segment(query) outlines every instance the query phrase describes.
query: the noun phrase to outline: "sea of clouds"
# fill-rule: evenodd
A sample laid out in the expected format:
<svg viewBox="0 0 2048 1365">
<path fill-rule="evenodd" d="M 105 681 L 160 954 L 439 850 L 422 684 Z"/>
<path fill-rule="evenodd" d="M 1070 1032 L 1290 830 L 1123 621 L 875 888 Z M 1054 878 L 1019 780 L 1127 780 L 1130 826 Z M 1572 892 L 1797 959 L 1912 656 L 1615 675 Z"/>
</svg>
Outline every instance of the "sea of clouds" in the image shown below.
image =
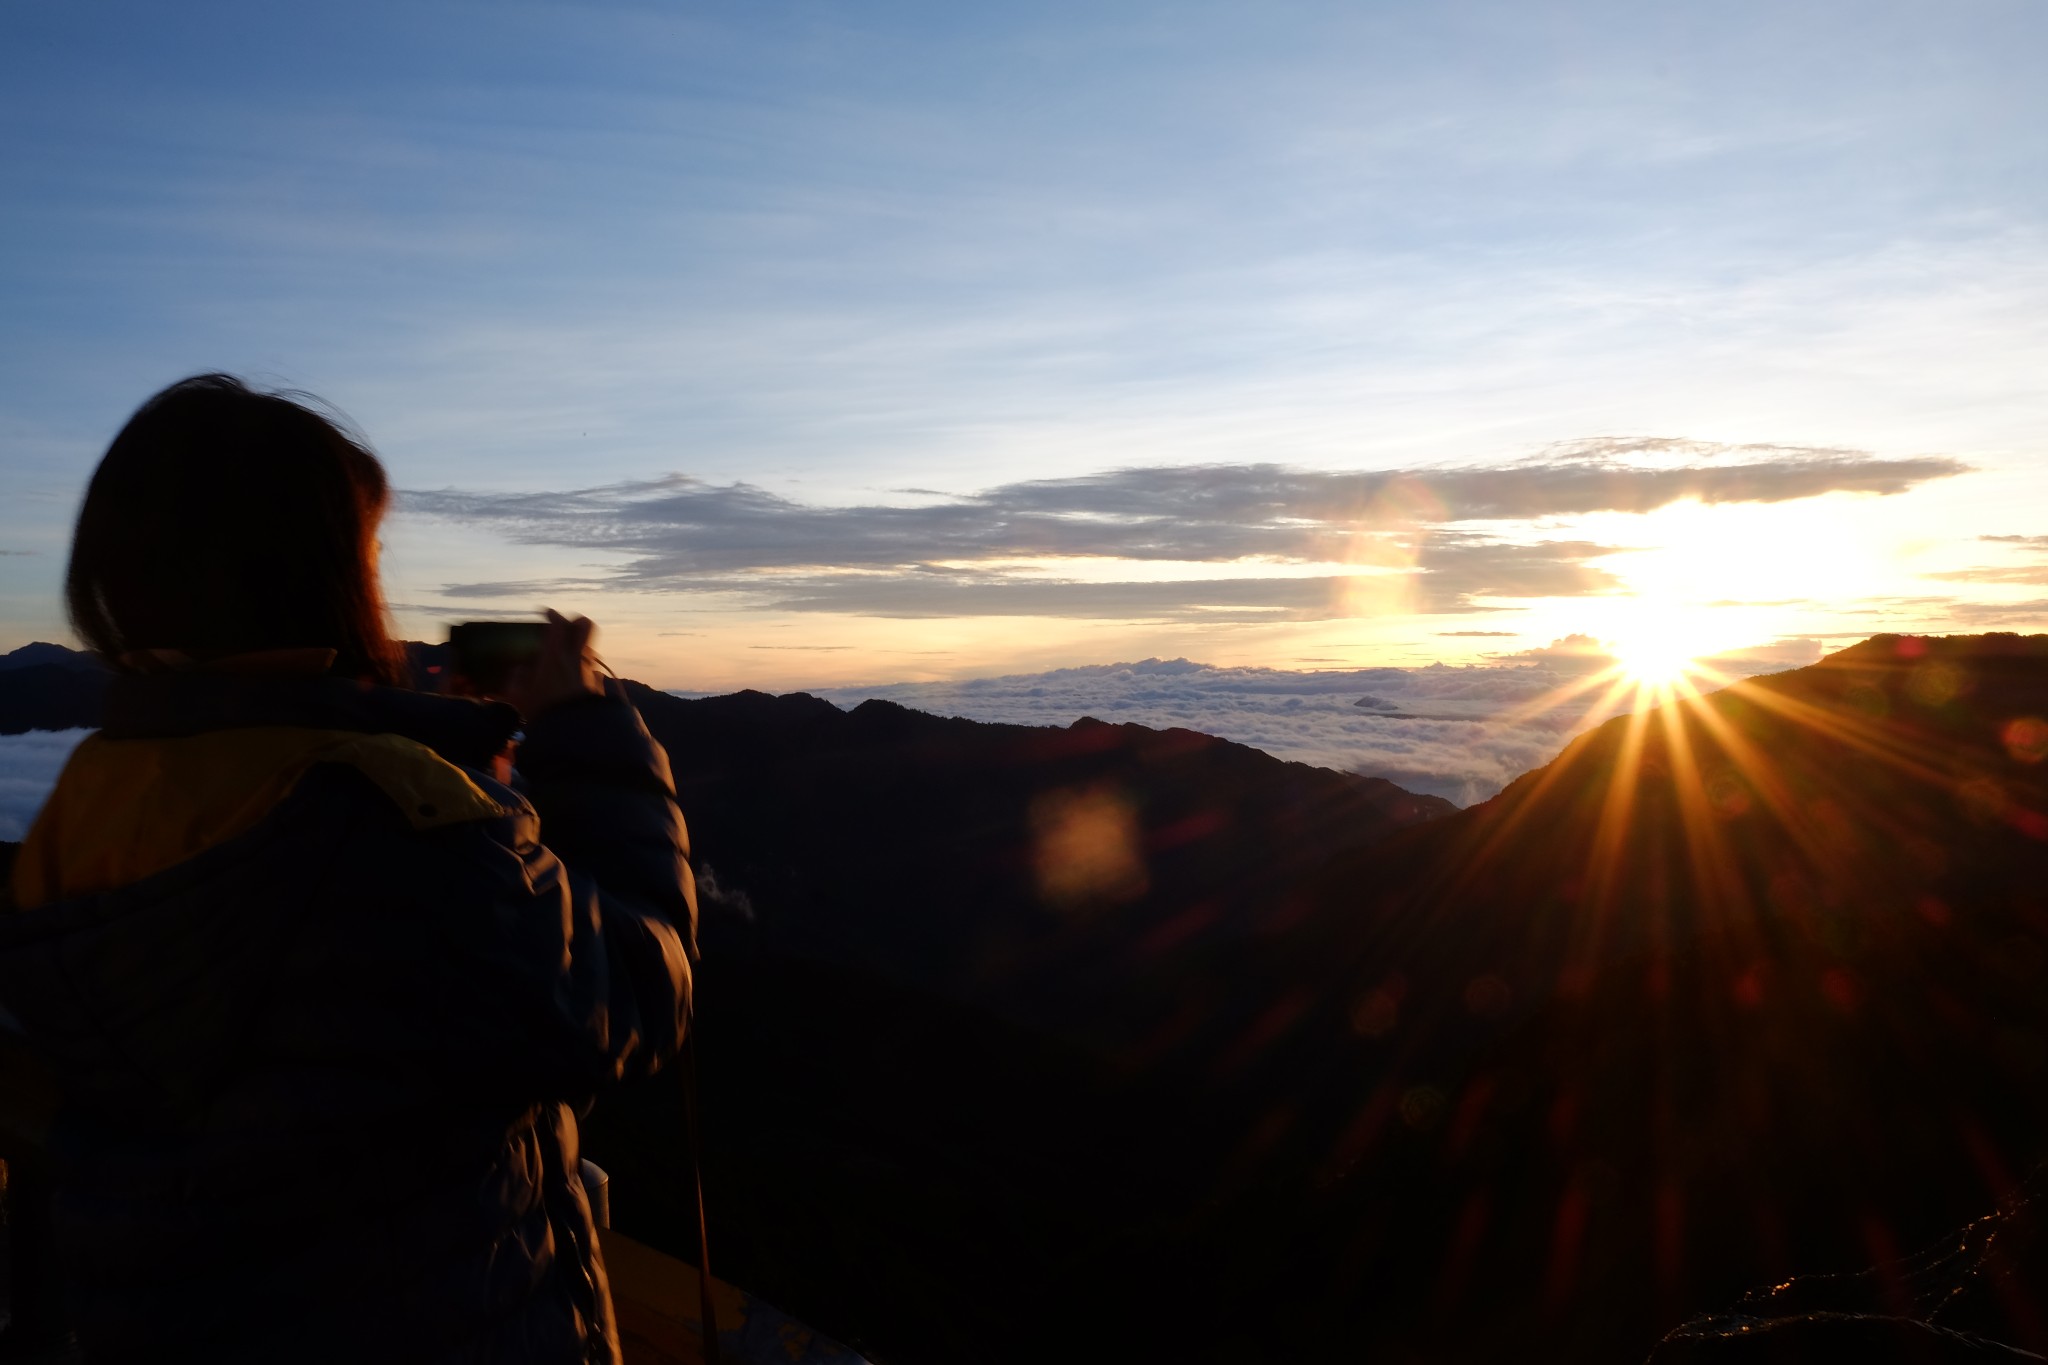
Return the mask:
<svg viewBox="0 0 2048 1365">
<path fill-rule="evenodd" d="M 87 728 L 53 732 L 40 731 L 0 736 L 0 841 L 20 841 L 76 745 L 91 732 Z"/>
<path fill-rule="evenodd" d="M 1391 780 L 1402 787 L 1468 805 L 1494 795 L 1513 778 L 1552 759 L 1574 735 L 1634 704 L 1633 691 L 1596 705 L 1609 691 L 1600 675 L 1612 662 L 1604 653 L 1553 647 L 1526 664 L 1315 671 L 1213 666 L 1181 659 L 1089 666 L 998 678 L 818 690 L 816 694 L 847 708 L 877 697 L 923 711 L 983 721 L 1065 726 L 1086 715 L 1112 722 L 1193 729 L 1256 747 L 1278 757 Z M 1808 663 L 1820 652 L 1813 641 L 1801 641 L 1717 663 L 1724 676 L 1755 674 Z"/>
<path fill-rule="evenodd" d="M 995 722 L 1065 726 L 1086 715 L 1109 722 L 1199 730 L 1261 749 L 1280 758 L 1389 779 L 1410 790 L 1445 797 L 1462 805 L 1485 799 L 1522 772 L 1546 762 L 1585 724 L 1584 706 L 1522 714 L 1567 679 L 1538 668 L 1380 668 L 1338 672 L 1306 672 L 1153 659 L 988 679 L 821 690 L 818 694 L 846 708 L 874 696 L 935 714 Z"/>
</svg>

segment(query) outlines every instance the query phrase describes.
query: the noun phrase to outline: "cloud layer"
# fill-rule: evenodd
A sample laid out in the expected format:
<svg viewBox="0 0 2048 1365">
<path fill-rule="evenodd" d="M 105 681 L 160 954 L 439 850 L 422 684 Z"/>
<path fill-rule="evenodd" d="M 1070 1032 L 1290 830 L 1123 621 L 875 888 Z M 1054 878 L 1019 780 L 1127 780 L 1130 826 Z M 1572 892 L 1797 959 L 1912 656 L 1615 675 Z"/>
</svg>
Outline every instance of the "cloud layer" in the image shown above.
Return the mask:
<svg viewBox="0 0 2048 1365">
<path fill-rule="evenodd" d="M 752 605 L 788 610 L 912 617 L 1008 615 L 1225 620 L 1312 620 L 1394 609 L 1434 613 L 1472 610 L 1476 599 L 1567 597 L 1614 591 L 1618 580 L 1593 562 L 1621 548 L 1559 535 L 1533 522 L 1600 512 L 1643 513 L 1688 497 L 1705 503 L 1780 502 L 1838 492 L 1889 495 L 1968 470 L 1950 457 L 1886 459 L 1850 450 L 1755 445 L 1728 447 L 1684 440 L 1599 438 L 1552 448 L 1529 461 L 1429 470 L 1313 471 L 1265 463 L 1130 468 L 1086 476 L 1011 482 L 967 497 L 904 489 L 902 503 L 838 506 L 808 505 L 745 483 L 713 484 L 682 475 L 554 493 L 411 491 L 403 500 L 409 514 L 489 525 L 516 541 L 602 550 L 626 556 L 608 575 L 573 584 L 745 595 Z M 1089 561 L 1176 567 L 1178 576 L 1142 575 L 1129 566 L 1112 582 L 1057 567 Z M 528 581 L 446 584 L 449 597 L 526 596 L 543 585 Z M 1287 566 L 1340 567 L 1345 571 L 1288 576 Z M 1234 565 L 1231 574 L 1186 572 L 1186 566 Z"/>
<path fill-rule="evenodd" d="M 1581 636 L 1552 645 L 1537 664 L 1319 671 L 1216 667 L 1180 659 L 1081 667 L 982 680 L 820 690 L 818 694 L 848 708 L 876 696 L 920 710 L 984 721 L 1065 726 L 1084 716 L 1163 728 L 1184 727 L 1249 744 L 1282 758 L 1389 779 L 1413 791 L 1443 796 L 1462 805 L 1489 798 L 1515 777 L 1550 760 L 1572 736 L 1616 711 L 1591 709 L 1600 689 L 1564 698 L 1588 671 L 1613 661 Z M 1821 651 L 1815 641 L 1798 639 L 1709 662 L 1729 676 L 1775 671 L 1812 662 Z"/>
<path fill-rule="evenodd" d="M 18 841 L 22 839 L 75 746 L 92 731 L 83 728 L 56 732 L 40 731 L 0 736 L 0 841 Z"/>
</svg>

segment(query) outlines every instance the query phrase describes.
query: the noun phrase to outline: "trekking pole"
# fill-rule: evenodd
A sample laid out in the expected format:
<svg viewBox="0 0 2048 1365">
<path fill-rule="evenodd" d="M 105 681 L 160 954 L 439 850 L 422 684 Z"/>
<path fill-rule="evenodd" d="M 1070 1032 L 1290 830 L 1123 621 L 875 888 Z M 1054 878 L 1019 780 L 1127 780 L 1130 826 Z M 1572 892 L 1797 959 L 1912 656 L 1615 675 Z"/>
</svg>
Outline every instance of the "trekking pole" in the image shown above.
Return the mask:
<svg viewBox="0 0 2048 1365">
<path fill-rule="evenodd" d="M 690 1149 L 692 1187 L 697 1225 L 699 1260 L 698 1288 L 704 1365 L 721 1365 L 720 1346 L 711 1286 L 711 1270 L 708 1252 L 708 1227 L 701 1170 L 701 1148 L 695 1050 L 696 1027 L 693 1004 L 686 1020 L 686 1031 L 680 1058 L 686 1134 Z"/>
</svg>

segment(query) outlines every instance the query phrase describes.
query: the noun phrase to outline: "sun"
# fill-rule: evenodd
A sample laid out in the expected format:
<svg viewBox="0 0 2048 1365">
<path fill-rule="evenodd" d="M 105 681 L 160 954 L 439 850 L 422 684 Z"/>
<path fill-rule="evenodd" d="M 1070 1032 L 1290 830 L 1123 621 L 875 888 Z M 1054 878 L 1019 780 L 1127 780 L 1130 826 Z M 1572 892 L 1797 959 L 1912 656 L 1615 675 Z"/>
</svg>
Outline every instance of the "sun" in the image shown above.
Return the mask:
<svg viewBox="0 0 2048 1365">
<path fill-rule="evenodd" d="M 1669 691 L 1696 670 L 1697 651 L 1679 630 L 1654 623 L 1646 624 L 1610 644 L 1621 676 L 1641 689 Z"/>
</svg>

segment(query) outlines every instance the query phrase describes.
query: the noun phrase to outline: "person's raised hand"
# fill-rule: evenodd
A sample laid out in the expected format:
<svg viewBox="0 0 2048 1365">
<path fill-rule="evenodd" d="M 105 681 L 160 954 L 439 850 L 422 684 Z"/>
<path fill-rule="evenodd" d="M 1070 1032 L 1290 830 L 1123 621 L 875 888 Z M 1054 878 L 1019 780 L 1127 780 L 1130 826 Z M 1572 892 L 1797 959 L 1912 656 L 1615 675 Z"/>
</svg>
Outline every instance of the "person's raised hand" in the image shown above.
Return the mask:
<svg viewBox="0 0 2048 1365">
<path fill-rule="evenodd" d="M 591 643 L 595 633 L 595 623 L 581 616 L 572 620 L 548 608 L 546 629 L 540 649 L 532 662 L 514 669 L 508 677 L 504 697 L 530 722 L 559 705 L 582 696 L 603 694 L 603 685 Z"/>
</svg>

